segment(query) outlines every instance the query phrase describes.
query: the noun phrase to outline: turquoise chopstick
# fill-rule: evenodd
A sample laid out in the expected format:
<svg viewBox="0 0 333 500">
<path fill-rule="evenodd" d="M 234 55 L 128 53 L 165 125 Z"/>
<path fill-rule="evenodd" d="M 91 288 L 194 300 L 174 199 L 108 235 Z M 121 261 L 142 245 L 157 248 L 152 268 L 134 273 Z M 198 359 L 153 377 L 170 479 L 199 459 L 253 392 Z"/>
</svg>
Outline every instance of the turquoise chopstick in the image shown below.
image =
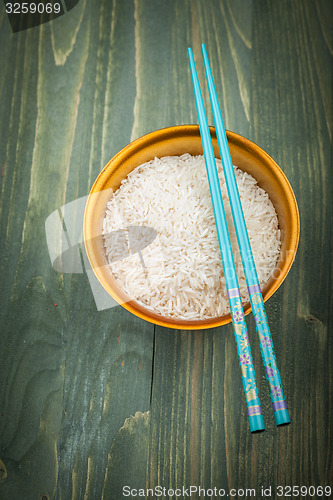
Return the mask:
<svg viewBox="0 0 333 500">
<path fill-rule="evenodd" d="M 206 75 L 216 131 L 227 187 L 235 227 L 250 299 L 260 345 L 261 354 L 265 369 L 266 375 L 269 385 L 272 404 L 275 420 L 277 425 L 281 425 L 290 423 L 290 419 L 284 394 L 280 374 L 277 365 L 273 344 L 258 278 L 242 208 L 229 149 L 221 112 L 209 61 L 205 45 L 201 44 Z"/>
<path fill-rule="evenodd" d="M 243 388 L 245 393 L 250 430 L 253 432 L 264 430 L 264 423 L 255 375 L 252 356 L 247 331 L 236 272 L 224 209 L 210 133 L 201 93 L 199 81 L 191 47 L 188 52 L 196 104 L 202 143 L 215 220 L 226 284 L 231 311 L 232 321 L 241 371 Z"/>
</svg>

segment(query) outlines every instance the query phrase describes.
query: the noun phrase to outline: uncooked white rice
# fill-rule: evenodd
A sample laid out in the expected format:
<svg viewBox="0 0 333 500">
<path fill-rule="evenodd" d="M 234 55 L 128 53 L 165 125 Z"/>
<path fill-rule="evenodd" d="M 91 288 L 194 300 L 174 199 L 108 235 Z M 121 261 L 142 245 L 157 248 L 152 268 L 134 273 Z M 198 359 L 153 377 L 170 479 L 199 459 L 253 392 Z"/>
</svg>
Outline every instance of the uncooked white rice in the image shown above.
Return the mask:
<svg viewBox="0 0 333 500">
<path fill-rule="evenodd" d="M 134 169 L 121 184 L 108 203 L 103 228 L 105 246 L 111 268 L 118 284 L 128 295 L 149 309 L 168 317 L 191 320 L 217 317 L 229 312 L 229 307 L 206 171 L 204 157 L 185 154 L 179 157 L 157 158 Z M 252 176 L 234 166 L 236 178 L 259 280 L 262 287 L 267 283 L 276 265 L 281 247 L 280 234 L 276 212 L 266 192 L 259 187 Z M 223 173 L 221 161 L 216 160 L 234 257 L 243 304 L 249 300 Z M 118 249 L 112 234 L 129 226 L 147 226 L 156 230 L 158 235 L 145 249 L 142 243 L 142 235 L 138 235 L 138 243 L 142 252 L 136 252 L 133 240 L 126 256 L 123 251 L 124 239 L 120 238 Z M 113 258 L 117 253 L 126 257 L 120 259 Z"/>
</svg>

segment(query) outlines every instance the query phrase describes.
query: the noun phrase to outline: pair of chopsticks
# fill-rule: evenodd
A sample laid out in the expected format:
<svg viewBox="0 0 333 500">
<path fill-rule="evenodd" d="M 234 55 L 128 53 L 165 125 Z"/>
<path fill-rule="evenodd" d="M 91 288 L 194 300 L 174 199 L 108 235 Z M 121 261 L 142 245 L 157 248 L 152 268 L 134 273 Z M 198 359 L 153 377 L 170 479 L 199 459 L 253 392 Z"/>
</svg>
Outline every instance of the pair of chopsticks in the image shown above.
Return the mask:
<svg viewBox="0 0 333 500">
<path fill-rule="evenodd" d="M 213 148 L 198 77 L 191 47 L 188 51 L 200 131 L 217 231 L 233 325 L 246 402 L 250 428 L 251 432 L 261 431 L 265 429 L 251 352 L 241 299 L 235 265 L 233 257 L 216 165 Z M 280 374 L 277 365 L 270 331 L 246 226 L 223 122 L 213 78 L 205 45 L 201 44 L 205 69 L 216 132 L 225 176 L 230 203 L 250 299 L 260 345 L 261 354 L 269 386 L 276 425 L 290 424 L 289 414 L 284 396 Z"/>
</svg>

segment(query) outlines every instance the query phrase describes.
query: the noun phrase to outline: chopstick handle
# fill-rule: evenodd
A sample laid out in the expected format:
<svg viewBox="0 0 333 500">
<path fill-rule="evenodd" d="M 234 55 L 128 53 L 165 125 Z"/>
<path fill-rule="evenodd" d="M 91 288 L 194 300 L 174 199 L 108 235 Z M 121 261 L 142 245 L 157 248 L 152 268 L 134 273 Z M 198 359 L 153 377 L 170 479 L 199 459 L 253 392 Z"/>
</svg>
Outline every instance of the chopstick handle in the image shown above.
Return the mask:
<svg viewBox="0 0 333 500">
<path fill-rule="evenodd" d="M 228 295 L 231 312 L 232 321 L 238 356 L 240 368 L 241 368 L 242 382 L 246 401 L 248 418 L 251 432 L 264 430 L 264 423 L 262 413 L 261 405 L 258 393 L 252 355 L 248 337 L 248 333 L 241 301 L 239 288 L 228 290 Z"/>
<path fill-rule="evenodd" d="M 228 144 L 220 108 L 213 78 L 205 45 L 202 43 L 202 50 L 211 103 L 216 131 L 228 192 L 230 202 L 239 246 L 250 297 L 251 304 L 256 326 L 257 334 L 259 338 L 260 348 L 263 362 L 270 389 L 270 393 L 276 424 L 279 425 L 290 423 L 290 418 L 283 392 L 280 374 L 278 369 L 274 352 L 273 343 L 269 327 L 258 279 L 247 230 L 239 195 Z"/>
<path fill-rule="evenodd" d="M 259 340 L 261 354 L 265 370 L 266 378 L 268 382 L 270 390 L 270 394 L 276 425 L 282 425 L 290 423 L 290 419 L 286 401 L 284 396 L 281 378 L 279 370 L 277 366 L 272 337 L 271 335 L 263 300 L 259 284 L 257 285 L 252 285 L 248 287 L 249 295 L 257 333 Z"/>
<path fill-rule="evenodd" d="M 241 300 L 236 272 L 224 209 L 210 133 L 195 65 L 192 50 L 188 49 L 191 72 L 203 149 L 216 226 L 217 233 L 221 254 L 231 312 L 233 326 L 239 361 L 241 367 L 242 381 L 248 412 L 249 423 L 251 432 L 264 430 L 264 424 L 255 376 L 255 372 Z"/>
</svg>

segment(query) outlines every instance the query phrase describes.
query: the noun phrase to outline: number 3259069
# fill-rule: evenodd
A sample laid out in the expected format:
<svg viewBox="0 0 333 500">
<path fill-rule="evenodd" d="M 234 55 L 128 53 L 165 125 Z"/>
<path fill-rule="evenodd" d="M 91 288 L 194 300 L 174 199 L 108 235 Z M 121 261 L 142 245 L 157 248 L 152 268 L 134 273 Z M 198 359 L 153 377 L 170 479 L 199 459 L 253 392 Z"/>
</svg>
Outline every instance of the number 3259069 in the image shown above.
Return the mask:
<svg viewBox="0 0 333 500">
<path fill-rule="evenodd" d="M 61 6 L 60 3 L 44 3 L 38 2 L 34 3 L 22 2 L 21 3 L 15 2 L 6 2 L 6 14 L 21 14 L 38 13 L 42 14 L 44 12 L 48 14 L 54 13 L 58 14 L 61 10 Z"/>
</svg>

